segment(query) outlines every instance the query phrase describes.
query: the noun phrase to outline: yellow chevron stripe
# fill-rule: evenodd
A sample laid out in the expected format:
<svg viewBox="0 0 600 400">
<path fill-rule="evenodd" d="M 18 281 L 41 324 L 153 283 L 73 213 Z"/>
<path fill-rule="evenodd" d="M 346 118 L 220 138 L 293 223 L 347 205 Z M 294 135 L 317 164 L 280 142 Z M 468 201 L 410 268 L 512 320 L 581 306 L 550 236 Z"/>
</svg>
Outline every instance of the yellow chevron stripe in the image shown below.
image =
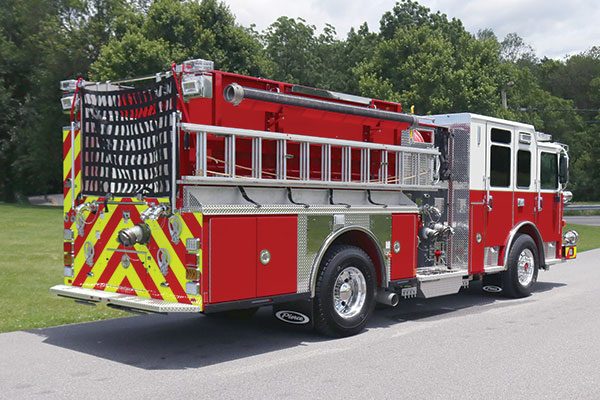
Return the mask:
<svg viewBox="0 0 600 400">
<path fill-rule="evenodd" d="M 166 249 L 170 257 L 170 269 L 185 292 L 186 276 L 185 259 L 179 258 L 171 241 L 170 235 L 162 231 L 158 221 L 147 221 L 152 233 L 152 236 L 158 247 Z M 96 285 L 114 251 L 109 249 L 114 249 L 118 247 L 117 237 L 116 233 L 122 229 L 133 226 L 132 220 L 125 222 L 119 215 L 120 220 L 114 232 L 108 233 L 112 236 L 100 255 L 96 254 L 91 276 L 86 277 L 83 287 L 92 288 Z M 153 258 L 145 245 L 136 245 L 135 250 L 147 253 L 143 256 L 144 265 L 151 278 L 164 300 L 178 302 L 171 288 L 165 285 L 166 279 L 162 274 L 156 260 Z M 133 265 L 125 269 L 120 261 L 121 255 L 117 255 L 119 259 L 119 265 L 109 280 L 105 291 L 117 292 L 119 285 L 126 276 L 138 296 L 148 298 L 152 296 L 146 291 L 141 279 L 137 275 Z M 89 232 L 86 239 L 94 245 L 97 240 L 97 231 L 103 234 L 106 226 L 117 206 L 113 205 L 103 218 L 98 217 L 91 226 L 86 225 L 86 232 Z M 191 230 L 187 226 L 183 218 L 179 217 L 182 229 L 180 239 L 184 246 L 187 238 L 193 237 Z M 85 255 L 82 247 L 76 255 L 75 260 L 75 273 L 77 274 L 85 264 Z M 193 304 L 202 306 L 202 299 L 200 295 L 196 296 L 188 295 Z M 148 206 L 140 205 L 135 207 L 139 213 L 143 212 Z M 202 216 L 198 213 L 195 217 L 201 227 L 202 221 Z M 98 200 L 98 197 L 88 197 L 86 201 Z M 160 224 L 169 223 L 163 219 Z M 128 254 L 132 259 L 136 254 Z"/>
<path fill-rule="evenodd" d="M 72 163 L 71 155 L 74 150 L 75 152 L 74 154 L 76 159 L 78 157 L 81 151 L 81 134 L 74 140 L 74 149 L 71 146 L 66 155 L 63 155 L 63 181 L 68 178 L 70 178 L 70 174 Z M 72 207 L 70 207 L 72 200 L 73 186 L 68 191 L 65 197 L 64 202 L 64 207 L 66 213 Z M 74 183 L 76 196 L 81 188 L 81 170 L 76 174 Z M 63 144 L 66 140 L 70 140 L 70 130 L 66 129 L 63 132 Z"/>
</svg>

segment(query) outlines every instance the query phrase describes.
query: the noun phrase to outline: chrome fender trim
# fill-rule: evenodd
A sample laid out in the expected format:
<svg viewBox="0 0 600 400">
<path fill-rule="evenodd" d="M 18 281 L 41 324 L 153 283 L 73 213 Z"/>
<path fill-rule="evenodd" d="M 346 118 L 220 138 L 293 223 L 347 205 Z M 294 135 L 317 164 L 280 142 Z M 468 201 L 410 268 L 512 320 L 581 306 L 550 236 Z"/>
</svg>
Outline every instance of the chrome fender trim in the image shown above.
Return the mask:
<svg viewBox="0 0 600 400">
<path fill-rule="evenodd" d="M 531 226 L 536 234 L 537 238 L 531 238 L 536 241 L 536 245 L 540 259 L 540 266 L 545 266 L 545 256 L 543 250 L 543 246 L 540 250 L 538 243 L 543 243 L 541 235 L 539 231 L 533 222 L 529 221 L 523 221 L 513 227 L 509 233 L 504 252 L 503 263 L 504 271 L 506 268 L 510 248 L 513 242 L 516 235 L 521 228 L 527 225 Z"/>
<path fill-rule="evenodd" d="M 389 278 L 385 266 L 385 261 L 382 250 L 375 235 L 369 230 L 363 227 L 356 225 L 349 225 L 332 232 L 325 240 L 319 250 L 312 264 L 310 278 L 310 288 L 311 298 L 315 296 L 316 290 L 317 273 L 321 262 L 324 256 L 327 251 L 337 238 L 346 233 L 353 231 L 359 231 L 366 234 L 378 250 L 379 261 L 380 265 L 383 286 L 387 286 L 387 282 L 389 282 Z"/>
</svg>

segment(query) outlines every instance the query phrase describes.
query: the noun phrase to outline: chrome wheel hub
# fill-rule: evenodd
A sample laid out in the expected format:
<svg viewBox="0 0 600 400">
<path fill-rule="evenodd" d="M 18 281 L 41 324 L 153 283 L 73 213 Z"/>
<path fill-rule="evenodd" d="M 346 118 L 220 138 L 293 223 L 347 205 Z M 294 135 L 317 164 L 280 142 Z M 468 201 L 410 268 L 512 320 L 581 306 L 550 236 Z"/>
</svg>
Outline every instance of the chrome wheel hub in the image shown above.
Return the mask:
<svg viewBox="0 0 600 400">
<path fill-rule="evenodd" d="M 367 289 L 366 279 L 361 271 L 355 267 L 349 266 L 340 272 L 335 282 L 333 289 L 334 308 L 337 314 L 344 319 L 348 319 L 357 315 L 362 309 L 366 301 Z"/>
<path fill-rule="evenodd" d="M 523 286 L 528 286 L 532 281 L 534 276 L 535 266 L 535 260 L 532 251 L 529 249 L 525 249 L 520 253 L 517 265 L 517 271 L 518 279 L 519 283 Z"/>
</svg>

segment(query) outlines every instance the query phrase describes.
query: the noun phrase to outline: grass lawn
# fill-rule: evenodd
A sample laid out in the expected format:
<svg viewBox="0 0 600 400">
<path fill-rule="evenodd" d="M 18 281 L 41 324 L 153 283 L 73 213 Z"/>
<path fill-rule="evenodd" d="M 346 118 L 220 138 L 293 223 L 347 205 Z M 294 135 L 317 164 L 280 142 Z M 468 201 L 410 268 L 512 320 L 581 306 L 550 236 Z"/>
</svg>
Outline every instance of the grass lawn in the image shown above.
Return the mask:
<svg viewBox="0 0 600 400">
<path fill-rule="evenodd" d="M 77 304 L 70 300 L 58 297 L 49 293 L 49 287 L 62 283 L 63 271 L 62 239 L 63 235 L 62 209 L 50 207 L 37 207 L 6 204 L 0 204 L 0 332 L 26 329 L 118 317 L 130 314 L 113 310 L 105 306 L 92 307 Z"/>
<path fill-rule="evenodd" d="M 600 227 L 596 226 L 581 225 L 571 224 L 567 224 L 566 230 L 572 229 L 576 230 L 579 234 L 580 239 L 577 245 L 577 251 L 580 252 L 600 247 Z"/>
<path fill-rule="evenodd" d="M 103 305 L 95 307 L 80 305 L 70 300 L 51 295 L 48 290 L 51 286 L 62 283 L 63 268 L 62 263 L 62 210 L 58 208 L 25 206 L 0 203 L 0 332 L 12 331 L 125 316 L 130 314 L 113 310 Z M 579 252 L 600 247 L 600 227 L 577 225 L 568 225 L 568 229 L 575 229 L 580 233 Z"/>
</svg>

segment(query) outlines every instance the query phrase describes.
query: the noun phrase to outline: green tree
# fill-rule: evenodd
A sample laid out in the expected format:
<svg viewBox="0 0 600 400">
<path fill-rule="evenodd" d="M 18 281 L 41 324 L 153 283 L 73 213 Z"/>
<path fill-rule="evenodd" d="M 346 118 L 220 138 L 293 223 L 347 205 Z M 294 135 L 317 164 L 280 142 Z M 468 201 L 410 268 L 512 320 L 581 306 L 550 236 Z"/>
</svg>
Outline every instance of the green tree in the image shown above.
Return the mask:
<svg viewBox="0 0 600 400">
<path fill-rule="evenodd" d="M 414 104 L 418 113 L 435 113 L 459 111 L 468 111 L 490 114 L 498 110 L 499 100 L 498 86 L 499 82 L 498 71 L 500 70 L 499 45 L 495 39 L 487 37 L 479 39 L 468 33 L 457 19 L 449 20 L 444 14 L 434 13 L 417 3 L 407 0 L 397 4 L 392 11 L 385 14 L 381 21 L 381 39 L 376 48 L 372 58 L 363 62 L 356 71 L 359 76 L 361 92 L 366 95 L 398 100 L 407 105 Z"/>
<path fill-rule="evenodd" d="M 136 23 L 129 24 L 123 31 L 121 36 L 114 37 L 108 44 L 101 49 L 99 56 L 90 69 L 92 77 L 99 80 L 120 78 L 150 74 L 170 68 L 171 63 L 190 59 L 201 58 L 213 60 L 217 68 L 234 72 L 255 75 L 263 75 L 266 65 L 262 48 L 254 32 L 236 24 L 233 16 L 227 6 L 215 0 L 191 1 L 165 0 L 156 0 L 148 8 L 147 12 L 136 19 Z"/>
</svg>

